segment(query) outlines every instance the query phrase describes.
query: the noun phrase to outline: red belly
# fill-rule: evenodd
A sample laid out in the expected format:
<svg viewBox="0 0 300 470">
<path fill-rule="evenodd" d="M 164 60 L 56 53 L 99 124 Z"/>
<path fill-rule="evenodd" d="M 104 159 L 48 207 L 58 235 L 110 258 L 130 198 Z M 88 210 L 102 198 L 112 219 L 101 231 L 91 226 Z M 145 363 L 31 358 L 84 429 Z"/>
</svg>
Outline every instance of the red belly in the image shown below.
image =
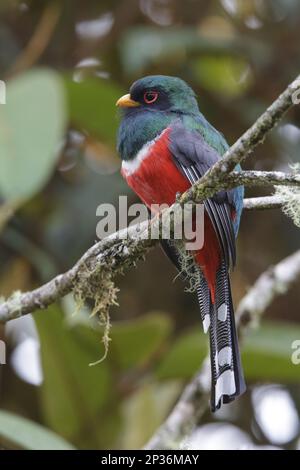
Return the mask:
<svg viewBox="0 0 300 470">
<path fill-rule="evenodd" d="M 151 147 L 147 156 L 142 161 L 140 165 L 135 172 L 130 174 L 123 169 L 121 172 L 128 184 L 141 199 L 150 209 L 151 204 L 156 204 L 160 205 L 165 204 L 172 205 L 176 198 L 176 194 L 185 192 L 191 185 L 184 175 L 179 171 L 173 161 L 172 156 L 168 148 L 168 143 L 169 131 L 167 130 L 162 135 Z M 193 253 L 197 262 L 201 267 L 210 288 L 212 301 L 214 302 L 215 294 L 215 282 L 216 272 L 220 263 L 220 254 L 219 243 L 214 229 L 207 214 L 205 212 L 204 223 L 204 245 L 202 249 Z"/>
</svg>

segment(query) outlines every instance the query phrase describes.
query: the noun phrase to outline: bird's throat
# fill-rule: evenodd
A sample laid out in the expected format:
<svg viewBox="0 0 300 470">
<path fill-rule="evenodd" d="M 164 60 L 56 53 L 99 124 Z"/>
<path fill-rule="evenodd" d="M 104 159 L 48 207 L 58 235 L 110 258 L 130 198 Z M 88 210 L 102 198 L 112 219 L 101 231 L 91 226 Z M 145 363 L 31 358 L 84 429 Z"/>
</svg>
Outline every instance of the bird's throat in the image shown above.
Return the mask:
<svg viewBox="0 0 300 470">
<path fill-rule="evenodd" d="M 135 159 L 144 146 L 150 143 L 160 135 L 170 124 L 174 120 L 175 116 L 167 113 L 145 111 L 141 112 L 137 111 L 133 111 L 131 114 L 125 115 L 121 122 L 118 135 L 118 151 L 123 161 L 127 161 Z"/>
</svg>

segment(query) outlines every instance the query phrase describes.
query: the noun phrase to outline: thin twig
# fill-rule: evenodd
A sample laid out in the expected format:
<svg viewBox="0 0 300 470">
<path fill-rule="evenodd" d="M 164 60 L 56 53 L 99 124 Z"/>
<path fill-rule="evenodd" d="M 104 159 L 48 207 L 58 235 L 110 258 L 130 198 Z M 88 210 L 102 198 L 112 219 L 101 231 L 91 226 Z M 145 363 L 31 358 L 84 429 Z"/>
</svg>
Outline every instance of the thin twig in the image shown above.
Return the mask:
<svg viewBox="0 0 300 470">
<path fill-rule="evenodd" d="M 248 198 L 244 199 L 244 209 L 249 210 L 259 210 L 276 209 L 281 208 L 285 201 L 283 198 L 277 195 L 274 195 L 270 196 L 258 197 Z"/>
<path fill-rule="evenodd" d="M 288 174 L 283 172 L 277 171 L 243 171 L 239 172 L 232 172 L 227 175 L 224 185 L 225 188 L 229 187 L 230 188 L 233 184 L 238 185 L 238 184 L 246 186 L 262 186 L 272 185 L 278 186 L 282 185 L 295 186 L 300 186 L 300 173 L 293 172 Z"/>
<path fill-rule="evenodd" d="M 296 252 L 284 259 L 274 266 L 270 266 L 263 274 L 261 274 L 252 287 L 240 302 L 236 312 L 236 318 L 240 329 L 242 329 L 253 320 L 257 321 L 257 320 L 266 310 L 275 298 L 286 293 L 300 277 L 300 250 L 296 251 Z"/>
<path fill-rule="evenodd" d="M 24 51 L 19 55 L 7 74 L 10 77 L 19 73 L 29 68 L 38 61 L 39 58 L 43 53 L 49 43 L 60 16 L 61 8 L 58 2 L 55 1 L 46 6 L 43 12 L 36 28 Z"/>
<path fill-rule="evenodd" d="M 210 374 L 207 370 L 207 364 L 205 361 L 204 364 L 191 382 L 187 385 L 177 403 L 169 416 L 146 445 L 144 449 L 154 450 L 178 448 L 183 440 L 187 435 L 197 424 L 201 415 L 209 408 L 208 390 L 206 383 L 205 375 Z M 266 310 L 271 303 L 279 296 L 287 292 L 300 277 L 300 249 L 298 251 L 281 261 L 276 265 L 270 268 L 260 276 L 252 287 L 240 302 L 236 312 L 236 321 L 240 336 L 243 336 L 247 328 L 250 323 L 257 320 Z"/>
</svg>

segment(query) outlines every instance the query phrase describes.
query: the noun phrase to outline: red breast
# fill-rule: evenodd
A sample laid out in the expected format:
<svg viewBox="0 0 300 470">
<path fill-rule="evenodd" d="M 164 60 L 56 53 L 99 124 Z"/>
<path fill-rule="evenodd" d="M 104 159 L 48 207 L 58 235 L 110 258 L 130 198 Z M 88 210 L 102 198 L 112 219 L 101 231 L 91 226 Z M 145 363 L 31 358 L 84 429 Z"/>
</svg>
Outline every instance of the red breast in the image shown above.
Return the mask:
<svg viewBox="0 0 300 470">
<path fill-rule="evenodd" d="M 185 192 L 191 186 L 189 182 L 186 178 L 179 170 L 174 163 L 169 148 L 169 141 L 170 129 L 167 128 L 155 139 L 144 146 L 132 161 L 123 161 L 121 173 L 126 180 L 128 184 L 133 190 L 150 209 L 151 204 L 156 204 L 160 205 L 165 204 L 172 205 L 176 198 L 176 194 Z M 220 263 L 220 252 L 219 243 L 216 234 L 208 216 L 205 213 L 204 224 L 204 244 L 203 248 L 194 254 L 198 264 L 202 267 L 206 279 L 210 288 L 212 300 L 214 303 L 215 295 L 215 276 Z"/>
</svg>

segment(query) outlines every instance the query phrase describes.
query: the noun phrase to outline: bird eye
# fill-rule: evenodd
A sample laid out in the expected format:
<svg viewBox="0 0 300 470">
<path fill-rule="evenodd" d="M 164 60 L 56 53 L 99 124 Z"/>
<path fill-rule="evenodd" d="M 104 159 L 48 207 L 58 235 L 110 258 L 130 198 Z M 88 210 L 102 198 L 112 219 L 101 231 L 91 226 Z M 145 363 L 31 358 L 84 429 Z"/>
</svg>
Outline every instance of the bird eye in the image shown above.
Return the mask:
<svg viewBox="0 0 300 470">
<path fill-rule="evenodd" d="M 154 91 L 149 91 L 144 93 L 144 102 L 147 104 L 151 104 L 155 102 L 157 100 L 158 96 L 158 92 Z"/>
</svg>

